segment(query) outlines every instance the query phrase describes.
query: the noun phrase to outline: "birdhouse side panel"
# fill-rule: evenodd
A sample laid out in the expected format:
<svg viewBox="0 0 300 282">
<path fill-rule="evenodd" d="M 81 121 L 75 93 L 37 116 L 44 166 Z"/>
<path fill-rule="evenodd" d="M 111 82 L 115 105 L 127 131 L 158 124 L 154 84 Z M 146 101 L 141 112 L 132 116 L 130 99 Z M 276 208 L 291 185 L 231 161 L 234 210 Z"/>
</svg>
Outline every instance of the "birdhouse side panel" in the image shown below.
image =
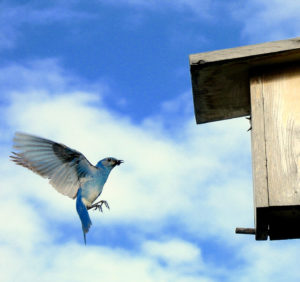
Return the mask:
<svg viewBox="0 0 300 282">
<path fill-rule="evenodd" d="M 251 111 L 251 126 L 252 128 L 251 133 L 252 155 L 252 170 L 253 178 L 254 200 L 254 204 L 255 208 L 263 208 L 269 206 L 269 196 L 267 178 L 267 166 L 265 138 L 264 108 L 263 97 L 263 87 L 262 78 L 259 76 L 253 76 L 250 80 Z"/>
</svg>

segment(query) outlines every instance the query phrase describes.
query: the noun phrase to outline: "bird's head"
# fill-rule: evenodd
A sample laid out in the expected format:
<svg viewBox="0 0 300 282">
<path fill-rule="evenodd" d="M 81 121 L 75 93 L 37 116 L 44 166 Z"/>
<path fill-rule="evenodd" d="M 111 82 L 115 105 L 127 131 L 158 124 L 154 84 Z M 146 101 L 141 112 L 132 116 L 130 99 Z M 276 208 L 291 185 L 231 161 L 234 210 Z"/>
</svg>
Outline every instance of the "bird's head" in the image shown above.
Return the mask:
<svg viewBox="0 0 300 282">
<path fill-rule="evenodd" d="M 119 165 L 124 162 L 123 160 L 119 160 L 115 158 L 111 157 L 106 157 L 108 158 L 102 159 L 102 160 L 98 162 L 97 167 L 102 166 L 106 168 L 112 169 L 113 168 L 118 165 Z"/>
</svg>

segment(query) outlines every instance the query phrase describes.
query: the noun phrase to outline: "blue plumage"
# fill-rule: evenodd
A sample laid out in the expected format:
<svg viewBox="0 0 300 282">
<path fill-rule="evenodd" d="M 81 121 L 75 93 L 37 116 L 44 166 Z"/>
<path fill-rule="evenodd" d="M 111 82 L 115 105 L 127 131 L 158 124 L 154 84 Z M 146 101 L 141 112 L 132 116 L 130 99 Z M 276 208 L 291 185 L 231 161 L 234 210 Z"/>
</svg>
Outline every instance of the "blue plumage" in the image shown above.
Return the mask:
<svg viewBox="0 0 300 282">
<path fill-rule="evenodd" d="M 76 205 L 76 209 L 81 221 L 85 245 L 86 243 L 86 234 L 89 230 L 89 229 L 92 224 L 87 209 L 82 200 L 82 190 L 80 187 L 77 194 Z"/>
<path fill-rule="evenodd" d="M 120 165 L 123 161 L 110 157 L 99 161 L 95 167 L 81 153 L 62 144 L 54 142 L 50 140 L 27 134 L 16 132 L 14 139 L 14 147 L 17 152 L 14 152 L 10 159 L 19 165 L 23 166 L 44 177 L 50 179 L 50 183 L 57 191 L 74 199 L 77 197 L 76 204 L 76 209 L 81 221 L 85 245 L 86 243 L 86 235 L 92 223 L 87 210 L 93 208 L 101 210 L 103 203 L 109 209 L 108 203 L 103 200 L 93 204 L 96 199 L 100 196 L 104 185 L 111 171 L 115 166 Z"/>
</svg>

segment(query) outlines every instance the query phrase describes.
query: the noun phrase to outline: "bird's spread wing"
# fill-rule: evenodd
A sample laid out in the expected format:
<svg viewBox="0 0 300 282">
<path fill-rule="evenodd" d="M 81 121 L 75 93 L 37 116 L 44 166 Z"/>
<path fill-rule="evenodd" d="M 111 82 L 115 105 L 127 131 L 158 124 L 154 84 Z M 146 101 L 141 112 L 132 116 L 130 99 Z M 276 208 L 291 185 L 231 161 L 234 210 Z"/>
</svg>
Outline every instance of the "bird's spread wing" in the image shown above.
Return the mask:
<svg viewBox="0 0 300 282">
<path fill-rule="evenodd" d="M 85 157 L 83 154 L 64 145 L 42 138 L 19 132 L 15 134 L 14 141 L 14 148 L 19 152 L 13 152 L 13 156 L 10 156 L 13 161 L 19 165 L 23 166 L 44 177 L 50 179 L 50 184 L 59 192 L 72 198 L 75 198 L 78 190 L 82 181 L 90 174 L 92 170 L 96 169 Z"/>
</svg>

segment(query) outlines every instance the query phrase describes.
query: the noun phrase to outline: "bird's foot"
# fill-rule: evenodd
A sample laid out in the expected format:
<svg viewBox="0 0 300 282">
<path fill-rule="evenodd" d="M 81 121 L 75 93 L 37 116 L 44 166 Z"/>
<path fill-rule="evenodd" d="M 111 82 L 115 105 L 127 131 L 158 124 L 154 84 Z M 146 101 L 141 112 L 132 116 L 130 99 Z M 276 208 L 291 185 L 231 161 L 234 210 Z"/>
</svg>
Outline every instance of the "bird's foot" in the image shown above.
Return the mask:
<svg viewBox="0 0 300 282">
<path fill-rule="evenodd" d="M 90 206 L 88 209 L 94 208 L 95 210 L 99 209 L 99 211 L 103 212 L 103 210 L 102 205 L 104 204 L 108 210 L 109 209 L 111 208 L 109 206 L 107 202 L 108 201 L 102 200 Z"/>
</svg>

